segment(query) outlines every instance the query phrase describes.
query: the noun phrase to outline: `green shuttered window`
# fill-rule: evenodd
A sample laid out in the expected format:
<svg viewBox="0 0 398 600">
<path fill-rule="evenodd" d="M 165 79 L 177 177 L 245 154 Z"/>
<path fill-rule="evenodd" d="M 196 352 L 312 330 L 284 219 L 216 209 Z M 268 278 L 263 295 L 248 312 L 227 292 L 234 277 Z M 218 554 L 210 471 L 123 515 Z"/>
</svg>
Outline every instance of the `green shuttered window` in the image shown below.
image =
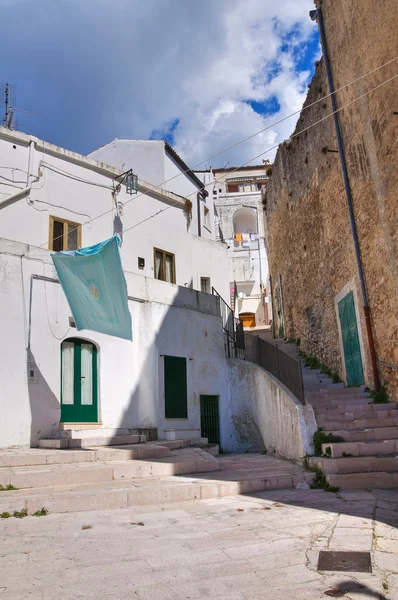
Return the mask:
<svg viewBox="0 0 398 600">
<path fill-rule="evenodd" d="M 187 369 L 186 358 L 168 356 L 164 356 L 164 363 L 165 397 L 165 418 L 188 418 L 187 393 Z"/>
</svg>

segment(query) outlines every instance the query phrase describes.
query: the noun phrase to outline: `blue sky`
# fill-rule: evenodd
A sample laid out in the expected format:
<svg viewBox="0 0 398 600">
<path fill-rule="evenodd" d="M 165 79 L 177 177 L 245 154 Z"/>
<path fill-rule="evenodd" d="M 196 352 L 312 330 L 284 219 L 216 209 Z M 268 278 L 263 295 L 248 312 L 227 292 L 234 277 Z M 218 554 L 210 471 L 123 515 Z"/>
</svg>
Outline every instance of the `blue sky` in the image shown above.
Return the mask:
<svg viewBox="0 0 398 600">
<path fill-rule="evenodd" d="M 144 139 L 166 137 L 192 166 L 298 109 L 302 105 L 319 51 L 317 29 L 308 16 L 314 0 L 200 0 L 193 2 L 176 0 L 1 0 L 3 25 L 0 40 L 1 69 L 0 81 L 16 84 L 17 107 L 34 112 L 34 116 L 18 114 L 18 128 L 55 144 L 85 154 L 117 137 Z M 214 167 L 226 163 L 241 164 L 289 135 L 296 123 L 294 118 L 210 162 Z"/>
</svg>

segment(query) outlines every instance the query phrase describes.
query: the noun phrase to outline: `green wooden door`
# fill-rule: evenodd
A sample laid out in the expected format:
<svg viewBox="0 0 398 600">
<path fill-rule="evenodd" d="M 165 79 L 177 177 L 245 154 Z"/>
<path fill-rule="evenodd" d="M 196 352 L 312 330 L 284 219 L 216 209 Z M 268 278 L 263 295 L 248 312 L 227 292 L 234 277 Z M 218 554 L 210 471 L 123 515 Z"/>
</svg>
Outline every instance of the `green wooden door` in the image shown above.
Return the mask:
<svg viewBox="0 0 398 600">
<path fill-rule="evenodd" d="M 220 435 L 219 412 L 219 396 L 200 395 L 201 421 L 201 437 L 208 438 L 209 443 L 213 443 L 220 444 Z"/>
<path fill-rule="evenodd" d="M 98 421 L 97 381 L 97 354 L 96 347 L 91 343 L 81 339 L 70 339 L 63 342 L 61 346 L 61 422 L 72 423 L 85 423 Z"/>
<path fill-rule="evenodd" d="M 338 305 L 341 327 L 343 343 L 347 380 L 347 386 L 358 386 L 364 383 L 363 370 L 356 317 L 353 292 L 351 292 L 341 300 Z"/>
<path fill-rule="evenodd" d="M 166 356 L 164 358 L 164 372 L 165 394 L 165 418 L 188 418 L 187 388 L 187 371 L 186 358 Z"/>
</svg>

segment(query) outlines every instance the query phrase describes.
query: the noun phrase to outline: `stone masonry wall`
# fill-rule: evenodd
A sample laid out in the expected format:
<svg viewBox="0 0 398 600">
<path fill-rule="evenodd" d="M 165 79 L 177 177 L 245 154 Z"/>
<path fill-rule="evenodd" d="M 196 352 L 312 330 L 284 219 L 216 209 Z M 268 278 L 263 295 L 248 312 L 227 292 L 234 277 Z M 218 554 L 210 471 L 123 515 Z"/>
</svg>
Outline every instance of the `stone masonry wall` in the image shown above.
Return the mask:
<svg viewBox="0 0 398 600">
<path fill-rule="evenodd" d="M 345 369 L 336 309 L 336 295 L 353 290 L 357 303 L 358 324 L 365 378 L 368 385 L 373 385 L 357 268 L 334 126 L 333 116 L 311 127 L 332 112 L 323 58 L 318 65 L 302 112 L 295 130 L 298 135 L 279 147 L 267 193 L 266 221 L 269 264 L 274 288 L 281 276 L 285 331 L 285 336 L 300 337 L 304 351 L 320 358 L 344 377 Z M 398 108 L 398 77 L 359 100 L 354 100 L 398 73 L 397 60 L 337 92 L 336 96 L 338 108 L 351 104 L 339 112 L 359 240 L 378 359 L 398 367 L 398 115 L 393 114 Z M 380 0 L 376 5 L 366 0 L 324 0 L 317 5 L 322 7 L 331 66 L 336 90 L 397 56 L 398 5 L 396 0 Z M 398 370 L 379 364 L 380 375 L 390 394 L 398 401 Z"/>
</svg>

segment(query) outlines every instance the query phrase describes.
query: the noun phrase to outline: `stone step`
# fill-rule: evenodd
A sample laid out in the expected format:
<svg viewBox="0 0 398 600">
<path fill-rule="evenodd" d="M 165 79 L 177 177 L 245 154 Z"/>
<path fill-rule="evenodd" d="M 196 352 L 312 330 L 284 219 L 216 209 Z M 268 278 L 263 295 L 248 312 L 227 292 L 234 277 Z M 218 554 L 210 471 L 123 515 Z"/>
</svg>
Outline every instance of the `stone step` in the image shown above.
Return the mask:
<svg viewBox="0 0 398 600">
<path fill-rule="evenodd" d="M 125 508 L 133 506 L 151 505 L 221 497 L 283 489 L 294 489 L 298 483 L 304 482 L 311 483 L 315 474 L 299 470 L 295 473 L 287 475 L 282 467 L 279 472 L 268 473 L 266 468 L 263 472 L 258 471 L 250 477 L 239 474 L 235 477 L 225 477 L 224 473 L 202 476 L 197 476 L 193 478 L 172 476 L 163 478 L 137 479 L 131 481 L 76 485 L 52 487 L 44 490 L 36 488 L 0 493 L 0 512 L 12 512 L 26 509 L 30 515 L 44 507 L 51 513 L 56 513 Z"/>
<path fill-rule="evenodd" d="M 398 488 L 398 473 L 380 472 L 372 472 L 368 473 L 333 474 L 325 475 L 330 485 L 337 487 L 343 490 L 368 489 L 391 489 Z"/>
<path fill-rule="evenodd" d="M 328 419 L 334 416 L 344 416 L 349 420 L 359 418 L 375 418 L 398 417 L 398 409 L 396 404 L 392 403 L 386 404 L 370 404 L 362 406 L 360 405 L 344 405 L 340 407 L 328 407 L 321 410 L 319 415 Z"/>
<path fill-rule="evenodd" d="M 140 435 L 141 433 L 134 429 L 130 428 L 118 428 L 116 427 L 112 428 L 99 426 L 101 427 L 85 425 L 78 426 L 77 424 L 72 427 L 66 427 L 61 429 L 59 433 L 62 439 L 92 439 L 100 437 L 110 438 L 115 437 L 135 435 Z"/>
<path fill-rule="evenodd" d="M 309 459 L 312 465 L 322 469 L 325 474 L 338 474 L 378 472 L 398 472 L 398 457 L 395 455 L 391 456 L 379 457 L 368 456 L 366 457 L 359 457 L 327 458 L 313 457 Z"/>
<path fill-rule="evenodd" d="M 328 392 L 330 393 L 336 390 L 344 389 L 344 385 L 343 383 L 323 382 L 321 383 L 317 381 L 307 381 L 303 380 L 304 390 L 313 391 Z"/>
<path fill-rule="evenodd" d="M 359 406 L 366 407 L 373 404 L 372 398 L 351 398 L 347 401 L 329 399 L 325 400 L 313 399 L 309 398 L 305 395 L 307 401 L 313 406 L 314 410 L 322 411 L 328 408 L 333 409 L 340 408 L 344 408 L 348 406 Z"/>
<path fill-rule="evenodd" d="M 0 485 L 6 486 L 10 484 L 19 489 L 24 488 L 38 488 L 91 483 L 105 483 L 118 480 L 166 476 L 171 475 L 217 471 L 219 467 L 219 461 L 215 458 L 202 450 L 190 448 L 175 451 L 168 458 L 147 460 L 132 460 L 86 463 L 67 465 L 55 465 L 20 467 L 10 469 L 4 468 L 0 469 Z"/>
<path fill-rule="evenodd" d="M 39 448 L 56 449 L 79 448 L 84 448 L 104 446 L 114 446 L 138 444 L 146 442 L 146 437 L 143 435 L 130 434 L 112 435 L 103 435 L 102 430 L 90 430 L 95 432 L 96 436 L 93 435 L 88 437 L 78 438 L 77 437 L 56 439 L 43 439 L 39 440 Z"/>
<path fill-rule="evenodd" d="M 329 430 L 336 430 L 340 429 L 349 430 L 355 430 L 369 428 L 389 428 L 398 426 L 398 418 L 365 418 L 352 420 L 336 417 L 333 419 L 317 419 L 318 424 Z"/>
<path fill-rule="evenodd" d="M 114 460 L 146 459 L 167 457 L 170 453 L 169 443 L 172 449 L 181 448 L 186 446 L 187 442 L 183 441 L 176 441 L 171 443 L 167 442 L 159 443 L 149 443 L 137 445 L 129 445 L 102 447 L 89 447 L 85 449 L 48 450 L 44 449 L 13 449 L 0 451 L 0 467 L 13 467 L 35 465 L 66 464 Z"/>
<path fill-rule="evenodd" d="M 336 458 L 342 457 L 343 453 L 352 455 L 353 456 L 365 456 L 369 457 L 376 456 L 382 456 L 391 455 L 398 452 L 398 439 L 389 439 L 391 440 L 364 442 L 342 442 L 338 443 L 322 444 L 322 452 L 325 452 L 329 446 L 331 450 L 331 457 Z"/>
<path fill-rule="evenodd" d="M 363 387 L 359 388 L 341 387 L 341 383 L 339 388 L 334 390 L 333 392 L 325 390 L 319 390 L 318 393 L 314 392 L 310 392 L 314 395 L 317 395 L 325 397 L 336 396 L 337 398 L 352 397 L 356 398 L 359 397 L 368 397 L 369 395 L 367 391 L 366 393 Z"/>
<path fill-rule="evenodd" d="M 381 441 L 389 439 L 398 439 L 398 427 L 372 427 L 374 428 L 350 430 L 345 429 L 335 430 L 325 430 L 326 433 L 332 433 L 333 435 L 340 436 L 347 442 L 354 441 Z"/>
</svg>

